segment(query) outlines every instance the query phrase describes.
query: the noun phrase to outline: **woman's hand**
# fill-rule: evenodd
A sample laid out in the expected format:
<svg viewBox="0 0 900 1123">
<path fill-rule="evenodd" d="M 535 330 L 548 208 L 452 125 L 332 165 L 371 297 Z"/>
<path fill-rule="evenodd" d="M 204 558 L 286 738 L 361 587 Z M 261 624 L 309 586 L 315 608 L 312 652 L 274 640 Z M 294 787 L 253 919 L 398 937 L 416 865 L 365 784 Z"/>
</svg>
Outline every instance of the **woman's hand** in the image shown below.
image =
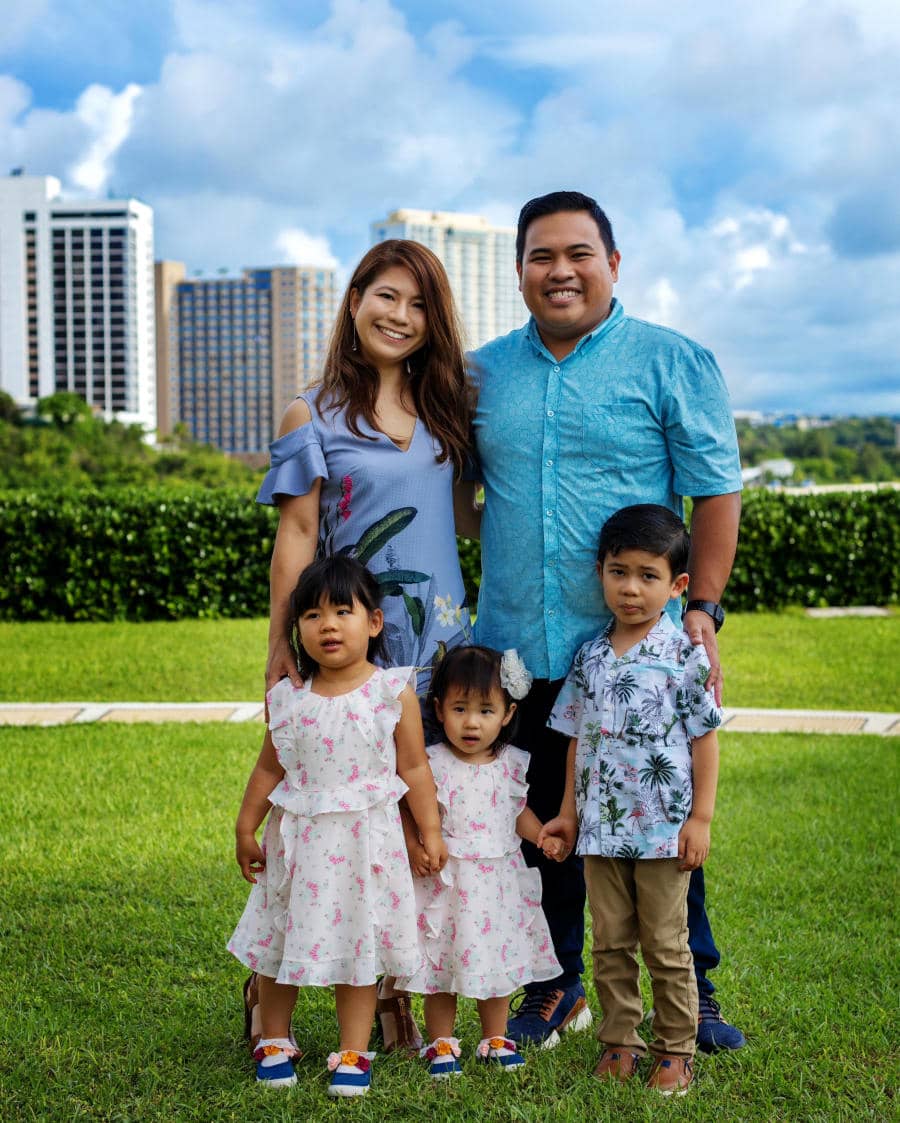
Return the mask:
<svg viewBox="0 0 900 1123">
<path fill-rule="evenodd" d="M 296 659 L 287 638 L 273 642 L 269 654 L 266 669 L 266 693 L 283 677 L 289 677 L 295 687 L 301 687 L 303 680 L 298 668 Z"/>
</svg>

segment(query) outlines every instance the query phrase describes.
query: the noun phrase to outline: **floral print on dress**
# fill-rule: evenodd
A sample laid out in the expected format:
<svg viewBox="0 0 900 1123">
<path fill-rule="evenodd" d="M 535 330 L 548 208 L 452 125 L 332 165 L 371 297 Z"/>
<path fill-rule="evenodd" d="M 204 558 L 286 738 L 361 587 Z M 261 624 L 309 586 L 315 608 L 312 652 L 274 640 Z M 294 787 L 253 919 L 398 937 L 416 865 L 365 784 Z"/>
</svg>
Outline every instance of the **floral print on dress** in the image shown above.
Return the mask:
<svg viewBox="0 0 900 1123">
<path fill-rule="evenodd" d="M 422 970 L 397 982 L 405 989 L 430 993 L 446 992 L 481 999 L 508 995 L 527 982 L 556 978 L 561 973 L 541 906 L 541 885 L 539 871 L 526 867 L 514 824 L 526 801 L 528 753 L 511 746 L 501 749 L 490 763 L 479 765 L 462 761 L 443 743 L 427 748 L 437 788 L 443 834 L 450 857 L 441 875 L 414 879 L 417 925 L 424 955 Z"/>
<path fill-rule="evenodd" d="M 608 638 L 611 627 L 579 649 L 547 724 L 562 733 L 576 737 L 575 794 L 579 827 L 578 854 L 630 858 L 661 858 L 677 856 L 679 830 L 690 813 L 692 799 L 691 740 L 719 727 L 722 715 L 711 693 L 704 688 L 711 669 L 703 646 L 695 646 L 665 613 L 644 639 L 617 659 Z"/>
</svg>

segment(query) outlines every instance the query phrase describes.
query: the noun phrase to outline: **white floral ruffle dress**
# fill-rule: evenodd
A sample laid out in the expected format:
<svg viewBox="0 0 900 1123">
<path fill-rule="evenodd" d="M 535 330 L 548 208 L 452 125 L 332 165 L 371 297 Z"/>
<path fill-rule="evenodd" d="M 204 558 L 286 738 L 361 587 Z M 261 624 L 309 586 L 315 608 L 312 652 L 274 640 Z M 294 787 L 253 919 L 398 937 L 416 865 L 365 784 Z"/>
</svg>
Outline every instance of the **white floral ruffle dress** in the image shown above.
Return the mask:
<svg viewBox="0 0 900 1123">
<path fill-rule="evenodd" d="M 397 981 L 403 989 L 427 993 L 450 993 L 482 999 L 509 995 L 525 983 L 555 978 L 561 973 L 541 906 L 541 884 L 538 870 L 526 867 L 514 825 L 526 802 L 528 753 L 512 746 L 503 748 L 489 764 L 472 764 L 458 759 L 444 743 L 427 748 L 438 791 L 443 834 L 450 856 L 445 868 L 439 876 L 414 879 L 419 928 L 426 962 L 420 970 Z"/>
<path fill-rule="evenodd" d="M 407 975 L 420 967 L 411 875 L 397 803 L 408 789 L 396 771 L 395 727 L 401 714 L 400 693 L 415 676 L 414 668 L 377 669 L 362 687 L 336 698 L 315 695 L 307 682 L 297 689 L 285 678 L 269 691 L 269 729 L 285 776 L 269 797 L 272 806 L 263 836 L 266 867 L 251 890 L 247 905 L 227 948 L 246 966 L 279 982 L 303 986 L 368 985 L 382 973 Z"/>
</svg>

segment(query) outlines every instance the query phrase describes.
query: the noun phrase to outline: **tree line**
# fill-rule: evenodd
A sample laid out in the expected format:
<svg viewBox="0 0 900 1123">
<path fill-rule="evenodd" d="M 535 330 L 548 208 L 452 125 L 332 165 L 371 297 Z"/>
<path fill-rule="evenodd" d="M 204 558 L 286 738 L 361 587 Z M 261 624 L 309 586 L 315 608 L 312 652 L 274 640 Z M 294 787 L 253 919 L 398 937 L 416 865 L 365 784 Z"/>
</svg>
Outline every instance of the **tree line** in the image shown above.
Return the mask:
<svg viewBox="0 0 900 1123">
<path fill-rule="evenodd" d="M 141 427 L 98 418 L 80 395 L 62 391 L 39 400 L 34 417 L 25 417 L 10 395 L 0 390 L 0 489 L 29 488 L 39 490 L 86 487 L 101 488 L 128 485 L 147 487 L 184 484 L 243 487 L 252 492 L 263 474 L 211 447 L 193 440 L 184 425 L 177 426 L 174 433 L 154 446 L 147 444 Z M 838 418 L 821 426 L 802 428 L 795 424 L 753 425 L 742 419 L 737 424 L 742 465 L 750 468 L 768 460 L 786 458 L 795 462 L 793 480 L 827 483 L 892 481 L 900 478 L 900 451 L 896 446 L 896 421 L 888 417 Z"/>
</svg>

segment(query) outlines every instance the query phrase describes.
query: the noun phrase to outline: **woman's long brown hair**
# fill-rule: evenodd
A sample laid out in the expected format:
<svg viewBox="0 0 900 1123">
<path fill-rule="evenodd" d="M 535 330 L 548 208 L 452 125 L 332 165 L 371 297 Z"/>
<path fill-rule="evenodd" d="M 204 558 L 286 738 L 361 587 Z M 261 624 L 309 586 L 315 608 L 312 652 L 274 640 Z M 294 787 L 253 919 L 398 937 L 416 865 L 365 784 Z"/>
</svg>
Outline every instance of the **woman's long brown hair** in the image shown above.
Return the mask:
<svg viewBox="0 0 900 1123">
<path fill-rule="evenodd" d="M 358 437 L 368 439 L 359 429 L 360 415 L 373 429 L 378 429 L 375 412 L 379 384 L 377 370 L 367 362 L 360 351 L 354 349 L 354 326 L 350 311 L 351 294 L 356 289 L 360 295 L 386 270 L 399 265 L 413 275 L 424 300 L 427 331 L 426 343 L 409 357 L 408 389 L 419 417 L 439 447 L 438 462 L 451 461 L 457 474 L 462 472 L 470 446 L 474 393 L 466 372 L 458 319 L 447 275 L 441 262 L 431 250 L 415 241 L 392 239 L 373 246 L 356 267 L 343 298 L 331 336 L 322 379 L 325 405 L 329 409 L 345 411 L 348 428 Z"/>
</svg>

